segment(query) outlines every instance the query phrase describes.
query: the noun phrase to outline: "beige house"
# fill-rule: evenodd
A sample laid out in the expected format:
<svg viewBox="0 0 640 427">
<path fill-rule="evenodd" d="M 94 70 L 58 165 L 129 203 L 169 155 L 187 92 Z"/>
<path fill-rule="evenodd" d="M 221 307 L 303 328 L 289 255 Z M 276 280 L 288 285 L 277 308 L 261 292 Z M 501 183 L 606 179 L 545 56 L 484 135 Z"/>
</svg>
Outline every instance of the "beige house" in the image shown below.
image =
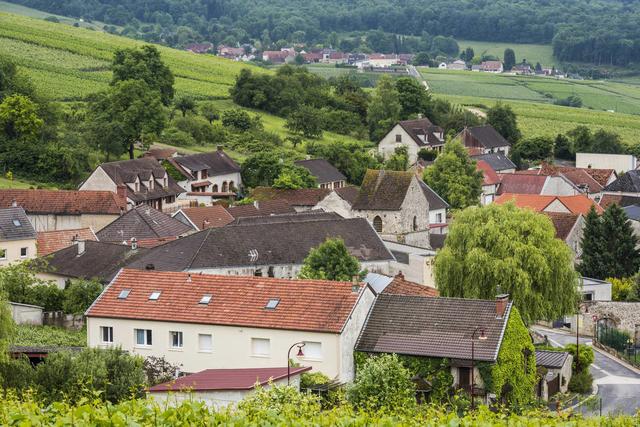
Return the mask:
<svg viewBox="0 0 640 427">
<path fill-rule="evenodd" d="M 102 228 L 120 216 L 126 206 L 125 199 L 118 194 L 107 191 L 77 191 L 26 189 L 5 189 L 0 191 L 0 208 L 16 206 L 23 208 L 36 232 L 90 228 L 96 231 Z"/>
<path fill-rule="evenodd" d="M 414 120 L 407 120 L 398 122 L 382 139 L 378 144 L 378 152 L 386 160 L 394 154 L 396 149 L 400 147 L 407 147 L 408 159 L 409 164 L 414 164 L 418 159 L 418 152 L 422 149 L 433 149 L 441 151 L 445 143 L 443 129 L 434 125 L 426 118 L 422 118 Z"/>
<path fill-rule="evenodd" d="M 8 265 L 14 262 L 22 261 L 36 257 L 37 253 L 36 243 L 37 241 L 37 235 L 24 210 L 19 207 L 11 207 L 13 208 L 0 209 L 0 267 Z"/>
<path fill-rule="evenodd" d="M 303 345 L 304 356 L 298 358 L 299 362 L 340 381 L 351 381 L 354 375 L 353 352 L 356 340 L 375 297 L 372 288 L 357 283 L 313 280 L 291 280 L 259 277 L 223 276 L 170 272 L 127 270 L 121 271 L 86 312 L 88 345 L 92 347 L 119 346 L 132 353 L 144 356 L 165 357 L 170 363 L 181 364 L 184 372 L 196 372 L 208 369 L 280 368 L 287 362 L 287 352 L 291 346 Z"/>
</svg>

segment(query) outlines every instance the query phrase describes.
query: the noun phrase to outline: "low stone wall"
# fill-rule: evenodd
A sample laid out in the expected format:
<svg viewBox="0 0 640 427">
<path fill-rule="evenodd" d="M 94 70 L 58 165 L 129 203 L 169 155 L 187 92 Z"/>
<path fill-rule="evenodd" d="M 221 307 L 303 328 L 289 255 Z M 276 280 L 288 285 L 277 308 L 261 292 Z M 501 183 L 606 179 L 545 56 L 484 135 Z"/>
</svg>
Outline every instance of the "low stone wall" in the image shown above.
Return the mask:
<svg viewBox="0 0 640 427">
<path fill-rule="evenodd" d="M 640 344 L 640 302 L 593 301 L 582 303 L 580 309 L 582 315 L 581 328 L 581 333 L 593 336 L 595 327 L 594 317 L 598 319 L 608 318 L 616 328 L 628 332 L 635 340 L 636 344 Z"/>
</svg>

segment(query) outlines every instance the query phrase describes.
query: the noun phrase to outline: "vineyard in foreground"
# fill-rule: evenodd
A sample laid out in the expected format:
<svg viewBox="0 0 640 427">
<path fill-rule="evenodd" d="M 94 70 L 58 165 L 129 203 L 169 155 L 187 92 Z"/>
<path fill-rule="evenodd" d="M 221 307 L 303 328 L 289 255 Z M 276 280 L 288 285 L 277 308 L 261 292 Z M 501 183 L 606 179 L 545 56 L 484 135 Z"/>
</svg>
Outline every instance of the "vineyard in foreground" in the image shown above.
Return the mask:
<svg viewBox="0 0 640 427">
<path fill-rule="evenodd" d="M 0 12 L 0 55 L 7 57 L 18 65 L 34 83 L 39 92 L 57 100 L 81 99 L 94 92 L 106 88 L 111 78 L 108 66 L 116 49 L 140 47 L 144 42 L 81 28 Z M 186 94 L 199 98 L 219 98 L 228 97 L 228 91 L 240 69 L 251 66 L 209 55 L 197 55 L 189 52 L 158 46 L 164 60 L 172 70 L 176 78 L 176 90 L 179 95 Z M 251 67 L 256 72 L 263 72 L 261 68 Z"/>
<path fill-rule="evenodd" d="M 86 401 L 76 406 L 72 406 L 65 402 L 56 402 L 46 407 L 25 395 L 21 401 L 9 392 L 0 401 L 0 424 L 5 425 L 114 426 L 201 426 L 227 425 L 240 426 L 250 425 L 273 426 L 279 425 L 294 426 L 451 426 L 497 426 L 538 427 L 542 426 L 559 427 L 636 427 L 640 421 L 638 417 L 627 416 L 583 418 L 569 414 L 560 415 L 538 412 L 515 415 L 495 414 L 485 408 L 461 417 L 434 407 L 425 407 L 405 413 L 378 414 L 354 411 L 343 407 L 334 410 L 307 412 L 288 404 L 245 410 L 226 410 L 215 412 L 200 402 L 186 401 L 174 408 L 148 400 L 131 400 L 115 405 L 99 403 L 99 401 Z"/>
</svg>

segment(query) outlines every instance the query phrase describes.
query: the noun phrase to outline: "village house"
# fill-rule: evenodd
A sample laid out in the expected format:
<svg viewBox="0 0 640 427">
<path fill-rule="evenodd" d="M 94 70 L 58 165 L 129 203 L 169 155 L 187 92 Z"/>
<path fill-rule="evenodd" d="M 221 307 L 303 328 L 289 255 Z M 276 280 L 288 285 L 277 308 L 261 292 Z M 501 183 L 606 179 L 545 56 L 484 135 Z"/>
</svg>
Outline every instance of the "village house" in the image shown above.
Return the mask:
<svg viewBox="0 0 640 427">
<path fill-rule="evenodd" d="M 465 147 L 472 148 L 476 148 L 481 150 L 481 154 L 498 153 L 508 157 L 512 145 L 490 125 L 483 125 L 481 126 L 465 127 L 454 139 L 460 139 Z"/>
<path fill-rule="evenodd" d="M 236 61 L 249 61 L 256 58 L 252 53 L 255 49 L 250 46 L 246 49 L 243 47 L 233 47 L 224 45 L 220 45 L 217 50 L 218 56 Z M 247 53 L 248 50 L 250 53 Z"/>
<path fill-rule="evenodd" d="M 159 163 L 169 158 L 178 156 L 177 150 L 174 148 L 167 148 L 161 147 L 153 146 L 143 154 L 143 157 L 150 157 L 156 159 Z"/>
<path fill-rule="evenodd" d="M 378 170 L 368 170 L 365 175 L 357 198 L 352 207 L 353 215 L 357 217 L 366 218 L 383 239 L 429 249 L 429 230 L 433 224 L 441 227 L 446 224 L 446 212 L 448 205 L 427 185 L 410 172 L 405 172 Z M 433 205 L 433 215 L 430 209 Z"/>
<path fill-rule="evenodd" d="M 444 64 L 444 68 L 440 66 L 439 68 L 443 68 L 448 70 L 461 71 L 467 70 L 467 65 L 465 61 L 459 60 L 457 60 L 447 64 Z"/>
<path fill-rule="evenodd" d="M 500 61 L 483 61 L 480 65 L 480 71 L 485 72 L 497 73 L 501 73 L 504 71 L 503 67 L 503 63 Z"/>
<path fill-rule="evenodd" d="M 296 211 L 286 200 L 278 199 L 273 200 L 257 201 L 252 202 L 254 203 L 241 205 L 229 206 L 224 209 L 235 219 L 249 217 L 266 216 L 290 214 L 296 213 Z"/>
<path fill-rule="evenodd" d="M 40 279 L 54 282 L 60 289 L 64 289 L 71 280 L 76 279 L 96 280 L 103 284 L 109 283 L 123 266 L 145 253 L 149 249 L 138 247 L 132 247 L 128 245 L 91 241 L 76 240 L 72 245 L 48 255 L 45 259 L 47 264 L 35 275 Z"/>
<path fill-rule="evenodd" d="M 278 278 L 218 276 L 214 275 L 132 270 L 121 270 L 86 313 L 88 345 L 95 348 L 118 347 L 137 355 L 163 357 L 171 363 L 181 364 L 184 372 L 191 373 L 209 369 L 280 368 L 287 359 L 287 349 L 301 342 L 303 356 L 296 358 L 298 362 L 341 382 L 351 381 L 354 376 L 353 352 L 355 343 L 374 298 L 373 290 L 356 282 L 309 280 L 287 280 Z"/>
<path fill-rule="evenodd" d="M 500 178 L 493 168 L 484 160 L 478 160 L 476 163 L 476 169 L 483 173 L 482 191 L 481 200 L 481 205 L 487 205 L 493 202 L 498 192 L 498 188 L 500 184 Z"/>
<path fill-rule="evenodd" d="M 333 191 L 325 188 L 285 189 L 277 189 L 270 187 L 256 187 L 251 192 L 249 197 L 259 202 L 274 200 L 284 201 L 289 205 L 297 212 L 305 212 L 313 209 Z M 341 188 L 336 191 L 341 191 Z"/>
<path fill-rule="evenodd" d="M 307 160 L 300 160 L 293 163 L 297 166 L 302 167 L 308 170 L 312 176 L 314 176 L 318 185 L 318 188 L 335 189 L 343 187 L 346 185 L 346 177 L 341 172 L 325 159 L 311 159 Z"/>
<path fill-rule="evenodd" d="M 449 370 L 453 378 L 451 386 L 456 389 L 462 389 L 484 400 L 496 392 L 487 389 L 479 370 L 479 364 L 496 364 L 504 342 L 510 340 L 508 347 L 517 346 L 532 353 L 527 346 L 531 341 L 527 332 L 516 332 L 524 329 L 516 329 L 517 322 L 523 322 L 513 317 L 512 304 L 506 295 L 500 295 L 495 301 L 485 300 L 383 294 L 377 296 L 356 344 L 356 351 L 365 355 L 375 355 L 387 353 L 413 357 L 434 359 L 441 362 L 442 369 Z M 533 364 L 533 354 L 526 355 L 523 351 L 524 356 L 518 364 L 509 368 L 522 371 L 530 357 Z M 419 377 L 428 373 L 415 373 L 414 381 L 430 384 L 430 378 Z"/>
<path fill-rule="evenodd" d="M 330 192 L 315 205 L 313 209 L 316 210 L 321 210 L 327 212 L 333 212 L 344 218 L 353 218 L 353 214 L 352 207 L 358 197 L 359 189 L 353 186 L 346 186 L 334 190 Z"/>
<path fill-rule="evenodd" d="M 98 240 L 93 230 L 89 227 L 85 228 L 64 230 L 45 231 L 37 233 L 37 254 L 39 257 L 43 257 L 52 253 L 68 247 L 80 240 L 87 241 L 96 241 Z"/>
<path fill-rule="evenodd" d="M 629 170 L 621 175 L 614 181 L 607 185 L 603 190 L 603 197 L 610 195 L 617 196 L 621 198 L 624 196 L 628 197 L 639 198 L 640 196 L 640 170 Z"/>
<path fill-rule="evenodd" d="M 586 216 L 592 207 L 600 214 L 605 211 L 591 199 L 582 194 L 571 196 L 561 196 L 545 195 L 525 194 L 503 193 L 493 202 L 499 204 L 513 203 L 516 207 L 523 208 L 528 208 L 538 212 L 553 212 L 579 214 Z"/>
<path fill-rule="evenodd" d="M 560 351 L 535 350 L 536 367 L 540 368 L 544 368 L 545 374 L 539 381 L 537 393 L 541 399 L 546 400 L 558 393 L 567 393 L 568 387 L 572 374 L 572 368 L 573 356 L 567 352 Z"/>
<path fill-rule="evenodd" d="M 242 187 L 242 183 L 240 171 L 240 166 L 227 155 L 220 146 L 213 152 L 174 157 L 167 160 L 185 177 L 177 182 L 185 191 L 178 197 L 195 200 L 199 203 L 209 204 L 218 199 L 235 197 Z"/>
<path fill-rule="evenodd" d="M 175 208 L 177 196 L 185 192 L 166 171 L 154 157 L 143 158 L 104 163 L 97 167 L 78 189 L 82 191 L 109 191 L 127 199 L 127 205 L 129 209 L 142 204 L 148 205 L 159 210 Z M 93 228 L 99 230 L 102 226 Z"/>
<path fill-rule="evenodd" d="M 611 169 L 619 173 L 624 173 L 630 170 L 635 170 L 638 166 L 637 158 L 633 155 L 629 154 L 616 154 L 594 153 L 576 153 L 576 167 L 581 168 Z"/>
<path fill-rule="evenodd" d="M 388 241 L 384 241 L 386 248 L 390 251 L 395 260 L 390 261 L 388 270 L 386 274 L 390 276 L 395 276 L 400 275 L 409 281 L 432 288 L 436 288 L 434 273 L 433 269 L 436 252 L 433 248 L 429 249 Z M 446 236 L 446 234 L 432 234 L 430 237 L 430 244 L 440 236 Z"/>
<path fill-rule="evenodd" d="M 400 147 L 406 147 L 407 151 L 409 164 L 414 164 L 418 159 L 418 152 L 422 149 L 431 149 L 441 151 L 445 144 L 444 133 L 443 129 L 432 124 L 428 118 L 421 118 L 414 120 L 407 120 L 398 122 L 381 140 L 378 144 L 378 151 L 386 160 L 394 154 L 396 149 Z"/>
<path fill-rule="evenodd" d="M 45 231 L 77 229 L 89 227 L 97 231 L 115 219 L 126 209 L 126 200 L 122 195 L 107 191 L 73 191 L 29 189 L 1 189 L 0 194 L 0 208 L 19 207 L 24 209 L 32 225 L 37 232 Z"/>
<path fill-rule="evenodd" d="M 620 207 L 623 207 L 635 205 L 640 205 L 640 194 L 636 197 L 632 196 L 625 196 L 618 194 L 603 194 L 598 204 L 604 209 L 605 209 L 614 203 Z"/>
<path fill-rule="evenodd" d="M 150 387 L 147 394 L 162 405 L 178 406 L 184 401 L 194 401 L 203 402 L 211 408 L 221 409 L 227 406 L 235 404 L 253 394 L 256 388 L 262 388 L 267 389 L 273 386 L 290 386 L 300 390 L 300 375 L 313 369 L 309 366 L 302 367 L 245 368 L 235 369 L 206 369 L 196 373 L 178 377 L 167 382 Z"/>
<path fill-rule="evenodd" d="M 208 42 L 204 42 L 206 43 L 194 43 L 188 44 L 185 48 L 185 50 L 193 53 L 202 54 L 208 53 L 212 51 L 214 47 L 213 43 Z"/>
<path fill-rule="evenodd" d="M 597 201 L 600 200 L 604 187 L 613 182 L 617 177 L 616 172 L 612 169 L 602 169 L 582 168 L 552 165 L 547 163 L 543 163 L 540 168 L 521 172 L 531 173 L 540 175 L 553 176 L 562 176 L 578 188 L 580 192 Z"/>
<path fill-rule="evenodd" d="M 498 195 L 510 193 L 555 196 L 568 196 L 582 194 L 579 188 L 564 176 L 562 174 L 550 176 L 538 175 L 529 171 L 519 171 L 512 174 L 499 174 L 500 183 L 498 187 Z"/>
<path fill-rule="evenodd" d="M 35 258 L 37 254 L 36 243 L 37 235 L 23 208 L 19 207 L 13 207 L 0 209 L 0 267 L 5 266 L 14 262 Z"/>
<path fill-rule="evenodd" d="M 630 205 L 622 208 L 626 215 L 633 230 L 633 232 L 636 237 L 640 237 L 640 205 Z"/>
<path fill-rule="evenodd" d="M 521 75 L 530 75 L 534 74 L 534 70 L 532 68 L 530 64 L 526 63 L 526 61 L 523 61 L 523 62 L 514 66 L 511 71 L 516 74 Z"/>
<path fill-rule="evenodd" d="M 144 247 L 153 247 L 189 234 L 195 231 L 194 228 L 178 220 L 147 205 L 140 205 L 132 209 L 99 231 L 97 233 L 98 240 L 102 242 L 129 244 L 133 244 Z"/>
<path fill-rule="evenodd" d="M 555 229 L 555 237 L 565 242 L 572 252 L 574 260 L 578 261 L 582 253 L 582 240 L 585 223 L 583 214 L 579 213 L 551 212 L 544 212 L 551 220 Z"/>
<path fill-rule="evenodd" d="M 264 51 L 262 54 L 262 60 L 266 62 L 270 62 L 274 64 L 280 64 L 293 62 L 295 58 L 296 54 L 294 50 L 289 48 L 285 48 L 279 51 Z"/>
<path fill-rule="evenodd" d="M 128 264 L 128 268 L 164 271 L 182 271 L 195 273 L 293 278 L 297 277 L 309 252 L 330 238 L 339 238 L 343 240 L 350 253 L 358 259 L 362 268 L 374 272 L 386 273 L 393 257 L 377 234 L 366 220 L 361 218 L 344 219 L 333 213 L 299 213 L 297 214 L 239 218 L 234 223 L 218 228 L 210 228 L 154 248 L 141 257 Z"/>
<path fill-rule="evenodd" d="M 514 173 L 517 169 L 515 164 L 506 156 L 504 154 L 496 153 L 489 153 L 487 154 L 480 154 L 470 155 L 471 158 L 476 161 L 484 161 L 497 173 L 505 174 L 510 173 Z"/>
<path fill-rule="evenodd" d="M 367 56 L 366 60 L 362 61 L 357 64 L 359 68 L 371 67 L 376 68 L 383 68 L 390 67 L 394 65 L 398 65 L 400 62 L 398 57 L 396 54 L 392 54 L 372 53 Z"/>
</svg>

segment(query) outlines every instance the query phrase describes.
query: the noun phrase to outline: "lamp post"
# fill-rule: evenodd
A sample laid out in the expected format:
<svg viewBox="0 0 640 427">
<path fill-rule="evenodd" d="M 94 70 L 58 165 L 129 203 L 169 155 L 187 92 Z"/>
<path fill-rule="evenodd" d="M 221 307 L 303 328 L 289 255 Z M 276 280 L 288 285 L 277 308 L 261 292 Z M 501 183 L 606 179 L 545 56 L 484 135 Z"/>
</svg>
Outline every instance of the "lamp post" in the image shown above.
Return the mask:
<svg viewBox="0 0 640 427">
<path fill-rule="evenodd" d="M 303 357 L 304 355 L 302 348 L 305 346 L 305 342 L 297 342 L 292 345 L 288 350 L 287 357 L 287 383 L 289 386 L 290 382 L 290 353 L 293 348 L 297 346 L 298 347 L 298 351 L 296 357 Z"/>
<path fill-rule="evenodd" d="M 483 340 L 483 341 L 487 339 L 484 328 L 478 326 L 474 330 L 471 337 L 471 408 L 474 409 L 475 407 L 474 391 L 475 387 L 475 341 L 476 335 L 479 331 L 478 340 Z"/>
</svg>

